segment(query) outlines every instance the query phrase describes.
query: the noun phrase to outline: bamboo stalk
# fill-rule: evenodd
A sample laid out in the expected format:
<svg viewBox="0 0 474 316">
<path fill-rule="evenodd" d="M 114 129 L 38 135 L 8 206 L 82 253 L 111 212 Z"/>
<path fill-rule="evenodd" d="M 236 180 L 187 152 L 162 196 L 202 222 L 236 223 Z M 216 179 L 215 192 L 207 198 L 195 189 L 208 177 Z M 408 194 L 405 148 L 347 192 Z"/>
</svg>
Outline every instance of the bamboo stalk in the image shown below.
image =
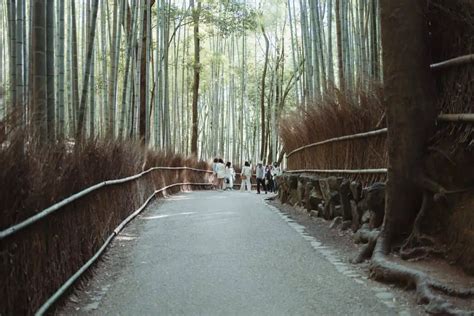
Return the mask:
<svg viewBox="0 0 474 316">
<path fill-rule="evenodd" d="M 438 69 L 443 68 L 460 65 L 466 64 L 474 62 L 474 54 L 469 54 L 467 55 L 461 56 L 433 64 L 429 65 L 431 69 Z"/>
<path fill-rule="evenodd" d="M 155 191 L 150 196 L 143 205 L 130 215 L 116 227 L 98 251 L 78 270 L 40 307 L 36 312 L 35 315 L 41 315 L 45 314 L 48 310 L 67 290 L 100 256 L 104 251 L 110 243 L 120 232 L 126 225 L 144 210 L 149 203 L 157 194 L 162 192 L 170 188 L 178 186 L 190 185 L 195 186 L 208 186 L 212 184 L 206 183 L 176 183 L 165 187 Z"/>
<path fill-rule="evenodd" d="M 302 146 L 294 150 L 287 154 L 287 157 L 289 157 L 295 153 L 308 148 L 314 147 L 325 144 L 335 142 L 346 140 L 356 139 L 361 138 L 366 138 L 383 134 L 387 133 L 387 128 L 382 128 L 384 129 L 380 129 L 372 131 L 361 133 L 332 138 L 322 141 Z"/>
<path fill-rule="evenodd" d="M 332 138 L 322 141 L 305 145 L 295 149 L 287 154 L 287 159 L 288 158 L 295 153 L 303 150 L 309 148 L 329 143 L 362 138 L 366 138 L 383 134 L 387 133 L 388 128 L 384 128 L 380 129 L 367 132 L 348 135 Z M 439 121 L 462 122 L 474 122 L 474 113 L 461 113 L 459 114 L 440 114 L 437 119 Z"/>
<path fill-rule="evenodd" d="M 389 171 L 385 168 L 380 168 L 378 169 L 310 169 L 288 170 L 284 172 L 286 173 L 325 173 L 325 174 L 329 173 L 338 174 L 336 173 L 343 174 L 371 174 L 386 173 Z"/>
<path fill-rule="evenodd" d="M 87 188 L 47 208 L 19 223 L 10 227 L 0 231 L 0 241 L 7 237 L 26 227 L 31 225 L 36 222 L 44 218 L 54 212 L 60 209 L 66 205 L 82 197 L 105 186 L 119 184 L 135 180 L 152 171 L 157 170 L 188 170 L 192 171 L 201 172 L 212 173 L 212 171 L 187 167 L 154 167 L 135 175 L 129 177 L 113 180 L 107 180 Z"/>
<path fill-rule="evenodd" d="M 458 122 L 474 122 L 474 113 L 463 113 L 461 114 L 440 114 L 438 117 L 438 121 Z"/>
</svg>

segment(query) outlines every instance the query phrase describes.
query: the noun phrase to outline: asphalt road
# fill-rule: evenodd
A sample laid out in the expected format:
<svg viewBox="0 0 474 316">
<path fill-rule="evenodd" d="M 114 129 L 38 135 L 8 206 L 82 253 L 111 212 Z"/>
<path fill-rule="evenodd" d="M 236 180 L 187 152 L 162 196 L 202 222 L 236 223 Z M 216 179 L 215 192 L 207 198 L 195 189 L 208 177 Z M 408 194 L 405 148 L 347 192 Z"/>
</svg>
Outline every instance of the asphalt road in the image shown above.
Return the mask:
<svg viewBox="0 0 474 316">
<path fill-rule="evenodd" d="M 400 309 L 391 303 L 391 293 L 377 293 L 365 282 L 350 273 L 350 268 L 336 259 L 326 247 L 320 246 L 316 240 L 304 234 L 304 230 L 264 203 L 264 195 L 235 192 L 194 192 L 179 194 L 151 207 L 125 230 L 123 236 L 118 238 L 90 281 L 80 293 L 75 294 L 60 314 L 127 315 L 399 315 Z"/>
</svg>

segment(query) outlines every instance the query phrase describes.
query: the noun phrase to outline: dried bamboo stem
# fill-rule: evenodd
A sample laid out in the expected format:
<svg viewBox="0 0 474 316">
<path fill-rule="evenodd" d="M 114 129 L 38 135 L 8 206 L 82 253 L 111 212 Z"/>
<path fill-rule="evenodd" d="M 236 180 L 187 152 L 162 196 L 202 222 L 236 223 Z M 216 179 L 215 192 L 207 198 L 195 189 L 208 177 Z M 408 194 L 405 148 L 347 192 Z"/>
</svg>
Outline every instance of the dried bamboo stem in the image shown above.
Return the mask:
<svg viewBox="0 0 474 316">
<path fill-rule="evenodd" d="M 474 61 L 474 54 L 468 54 L 470 55 L 466 55 L 454 58 L 444 61 L 437 63 L 429 65 L 431 69 L 438 69 L 443 68 L 460 65 L 464 64 L 473 63 Z"/>
<path fill-rule="evenodd" d="M 378 169 L 310 169 L 288 170 L 284 172 L 286 173 L 319 173 L 348 174 L 370 174 L 387 173 L 387 169 L 385 168 L 380 168 Z"/>
<path fill-rule="evenodd" d="M 384 128 L 380 129 L 367 132 L 343 136 L 329 139 L 315 143 L 309 144 L 298 148 L 294 150 L 287 154 L 287 157 L 289 157 L 295 153 L 308 148 L 314 147 L 325 144 L 335 142 L 346 140 L 349 140 L 361 138 L 366 138 L 383 134 L 387 133 L 387 128 Z"/>
<path fill-rule="evenodd" d="M 309 148 L 329 143 L 347 140 L 362 138 L 366 138 L 383 134 L 387 133 L 388 128 L 379 129 L 367 132 L 348 135 L 332 138 L 322 141 L 305 145 L 295 149 L 287 154 L 287 159 L 288 158 L 295 153 L 303 150 Z M 439 121 L 464 122 L 474 122 L 474 113 L 462 113 L 460 114 L 440 114 L 437 119 Z"/>
<path fill-rule="evenodd" d="M 84 196 L 105 186 L 119 184 L 135 180 L 152 171 L 157 170 L 189 170 L 199 172 L 212 173 L 212 171 L 187 167 L 153 167 L 149 169 L 136 175 L 120 179 L 114 180 L 107 180 L 87 188 L 47 208 L 43 210 L 31 217 L 17 224 L 5 229 L 0 232 L 0 240 L 1 240 L 30 225 L 44 218 L 54 212 L 60 209 L 66 205 Z"/>
<path fill-rule="evenodd" d="M 464 113 L 462 114 L 440 114 L 438 117 L 438 121 L 458 122 L 474 122 L 474 113 Z"/>
</svg>

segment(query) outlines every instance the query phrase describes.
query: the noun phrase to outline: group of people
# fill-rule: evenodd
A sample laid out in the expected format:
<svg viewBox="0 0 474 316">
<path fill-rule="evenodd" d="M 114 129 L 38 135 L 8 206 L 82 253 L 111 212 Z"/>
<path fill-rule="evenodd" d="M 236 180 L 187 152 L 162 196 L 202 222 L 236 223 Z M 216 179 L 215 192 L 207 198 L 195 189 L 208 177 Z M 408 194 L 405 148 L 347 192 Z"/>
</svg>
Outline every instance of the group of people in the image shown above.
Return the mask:
<svg viewBox="0 0 474 316">
<path fill-rule="evenodd" d="M 255 168 L 255 172 L 257 189 L 257 194 L 260 194 L 262 189 L 267 195 L 267 192 L 277 192 L 277 182 L 274 180 L 276 176 L 280 175 L 281 171 L 277 163 L 271 164 L 264 166 L 260 160 Z M 215 158 L 212 165 L 212 169 L 214 177 L 214 188 L 221 190 L 232 190 L 233 188 L 236 177 L 236 173 L 231 162 L 224 163 L 223 159 L 219 158 Z M 241 182 L 240 191 L 244 191 L 251 192 L 252 185 L 251 180 L 253 173 L 252 167 L 249 161 L 245 161 L 240 174 Z"/>
<path fill-rule="evenodd" d="M 230 161 L 225 164 L 224 163 L 223 159 L 219 158 L 215 158 L 212 165 L 212 169 L 214 177 L 213 182 L 215 188 L 225 190 L 233 188 L 233 184 L 235 180 L 235 171 Z"/>
</svg>

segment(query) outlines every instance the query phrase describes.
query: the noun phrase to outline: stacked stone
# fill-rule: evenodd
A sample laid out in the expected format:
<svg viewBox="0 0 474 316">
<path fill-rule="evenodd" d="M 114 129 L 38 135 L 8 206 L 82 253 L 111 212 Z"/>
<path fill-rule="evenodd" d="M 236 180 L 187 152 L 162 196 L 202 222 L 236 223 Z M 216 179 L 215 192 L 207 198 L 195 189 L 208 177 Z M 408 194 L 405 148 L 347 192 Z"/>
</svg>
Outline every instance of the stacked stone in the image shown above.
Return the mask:
<svg viewBox="0 0 474 316">
<path fill-rule="evenodd" d="M 377 182 L 369 186 L 364 188 L 360 182 L 356 181 L 352 181 L 346 178 L 332 176 L 326 177 L 318 175 L 302 173 L 303 174 L 285 173 L 275 179 L 279 186 L 278 198 L 283 203 L 302 208 L 310 214 L 310 216 L 321 217 L 327 220 L 333 220 L 332 226 L 338 226 L 342 223 L 341 229 L 351 228 L 354 233 L 362 227 L 372 229 L 380 227 L 383 221 L 385 200 L 385 183 Z"/>
</svg>

